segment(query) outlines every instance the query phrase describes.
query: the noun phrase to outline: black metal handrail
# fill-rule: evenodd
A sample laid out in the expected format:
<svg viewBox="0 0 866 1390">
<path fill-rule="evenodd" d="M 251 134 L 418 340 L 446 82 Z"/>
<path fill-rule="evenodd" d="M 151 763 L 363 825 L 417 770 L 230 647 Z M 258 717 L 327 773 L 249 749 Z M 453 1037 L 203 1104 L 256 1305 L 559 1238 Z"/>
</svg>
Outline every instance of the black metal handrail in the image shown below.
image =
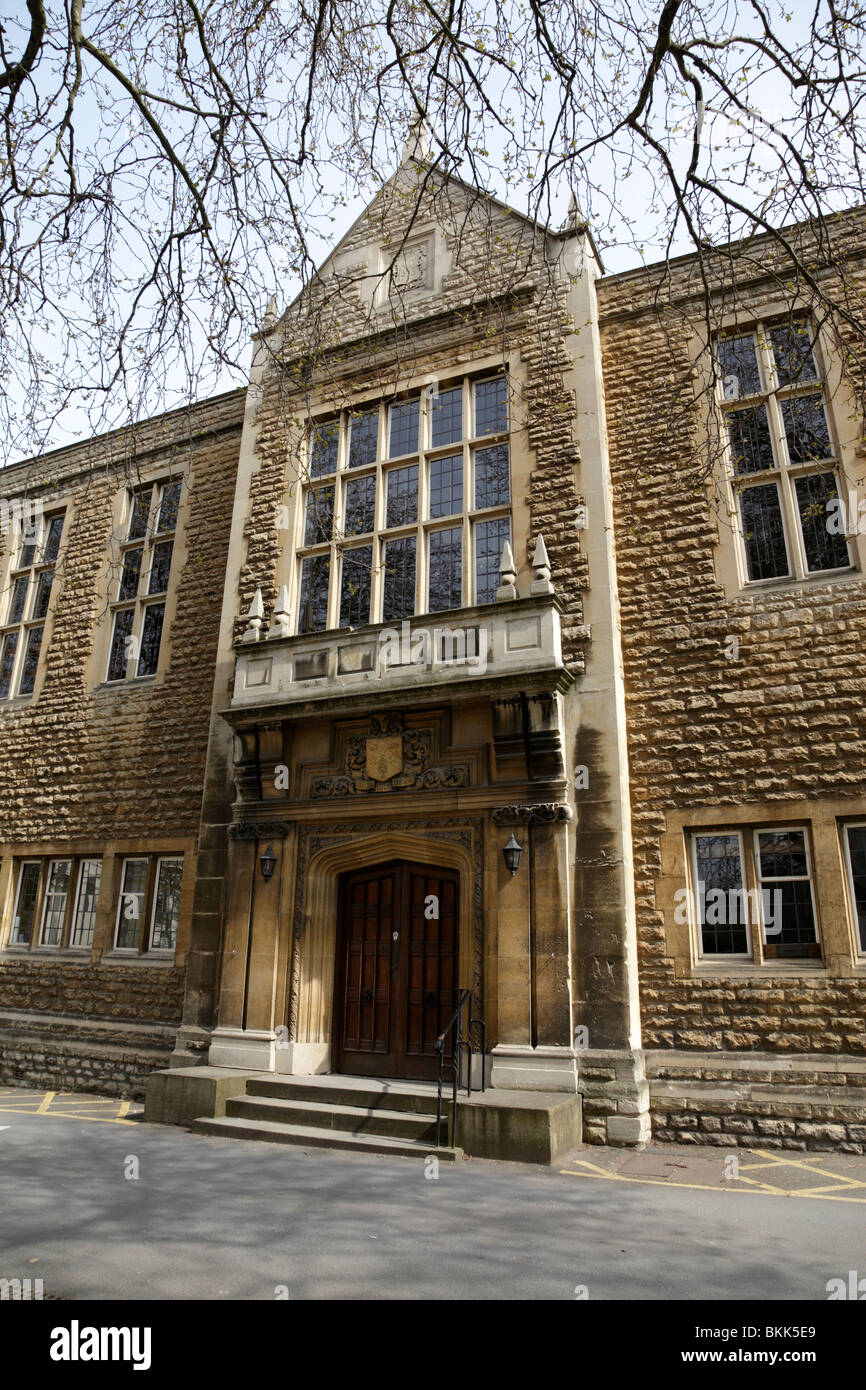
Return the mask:
<svg viewBox="0 0 866 1390">
<path fill-rule="evenodd" d="M 484 1092 L 486 1088 L 486 1025 L 482 1019 L 473 1017 L 472 991 L 467 989 L 460 992 L 457 1008 L 449 1022 L 436 1039 L 434 1044 L 439 1053 L 439 1062 L 436 1131 L 436 1148 L 440 1147 L 443 1102 L 443 1092 L 446 1065 L 451 1067 L 452 1094 L 450 1124 L 451 1148 L 455 1146 L 456 1130 L 457 1098 L 462 1058 L 466 1055 L 466 1080 L 467 1096 L 472 1094 L 472 1059 L 476 1052 L 474 1044 L 474 1034 L 476 1030 L 480 1033 L 481 1077 L 480 1091 Z M 446 1064 L 445 1041 L 452 1029 L 455 1030 L 451 1055 Z M 463 1014 L 468 1002 L 467 1030 L 463 1033 Z"/>
</svg>

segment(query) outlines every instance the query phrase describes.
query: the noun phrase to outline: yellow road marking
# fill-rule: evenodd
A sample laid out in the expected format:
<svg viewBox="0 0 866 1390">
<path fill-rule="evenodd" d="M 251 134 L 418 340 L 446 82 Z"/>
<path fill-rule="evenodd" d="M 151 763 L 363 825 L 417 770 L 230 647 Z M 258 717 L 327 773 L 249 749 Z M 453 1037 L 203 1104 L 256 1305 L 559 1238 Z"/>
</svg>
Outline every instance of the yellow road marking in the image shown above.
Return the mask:
<svg viewBox="0 0 866 1390">
<path fill-rule="evenodd" d="M 575 1176 L 587 1178 L 598 1177 L 606 1180 L 647 1185 L 660 1185 L 669 1189 L 684 1188 L 725 1193 L 732 1192 L 742 1195 L 770 1195 L 784 1197 L 802 1197 L 817 1200 L 839 1201 L 866 1205 L 866 1197 L 857 1197 L 828 1192 L 824 1189 L 812 1189 L 792 1190 L 773 1187 L 753 1179 L 738 1179 L 753 1184 L 747 1187 L 735 1187 L 734 1180 L 728 1185 L 714 1185 L 629 1176 L 613 1173 L 587 1160 L 573 1160 L 591 1171 L 559 1170 L 561 1175 Z"/>
<path fill-rule="evenodd" d="M 78 1096 L 74 1093 L 58 1093 L 51 1091 L 29 1094 L 9 1090 L 0 1094 L 0 1112 L 68 1118 L 99 1123 L 116 1123 L 132 1125 L 137 1121 L 126 1119 L 132 1102 L 109 1097 L 96 1097 Z M 93 1113 L 95 1109 L 102 1113 Z"/>
<path fill-rule="evenodd" d="M 866 1185 L 862 1180 L 851 1178 L 844 1174 L 829 1171 L 818 1165 L 818 1161 L 802 1159 L 783 1159 L 775 1154 L 765 1151 L 751 1151 L 769 1161 L 761 1165 L 744 1165 L 753 1168 L 776 1166 L 784 1166 L 795 1167 L 820 1176 L 829 1177 L 838 1182 L 846 1182 L 852 1185 L 861 1187 Z"/>
</svg>

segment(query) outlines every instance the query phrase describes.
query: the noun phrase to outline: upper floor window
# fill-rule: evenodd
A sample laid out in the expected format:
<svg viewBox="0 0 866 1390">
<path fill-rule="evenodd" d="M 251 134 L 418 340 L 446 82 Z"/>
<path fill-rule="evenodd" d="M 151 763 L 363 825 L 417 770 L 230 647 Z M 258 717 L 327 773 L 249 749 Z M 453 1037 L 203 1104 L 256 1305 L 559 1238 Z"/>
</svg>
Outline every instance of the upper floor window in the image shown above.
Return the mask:
<svg viewBox="0 0 866 1390">
<path fill-rule="evenodd" d="M 181 488 L 180 480 L 145 487 L 130 494 L 125 538 L 121 547 L 120 571 L 111 605 L 113 617 L 107 676 L 109 682 L 151 676 L 157 671 Z"/>
<path fill-rule="evenodd" d="M 852 559 L 847 542 L 836 523 L 831 502 L 840 496 L 838 466 L 829 423 L 825 389 L 809 323 L 804 317 L 790 317 L 776 324 L 758 323 L 752 332 L 719 338 L 716 343 L 729 465 L 741 537 L 743 578 L 749 582 L 805 577 L 811 574 L 850 568 Z"/>
<path fill-rule="evenodd" d="M 0 633 L 0 699 L 33 694 L 54 577 L 54 568 L 59 554 L 64 518 L 63 512 L 44 514 L 37 512 L 30 526 L 22 530 L 20 545 L 11 571 Z"/>
<path fill-rule="evenodd" d="M 313 426 L 309 440 L 308 483 L 304 490 L 297 579 L 299 632 L 362 626 L 493 601 L 499 582 L 499 564 L 504 542 L 511 537 L 511 501 L 507 379 L 502 373 L 485 380 L 463 379 L 444 388 L 350 412 Z"/>
</svg>

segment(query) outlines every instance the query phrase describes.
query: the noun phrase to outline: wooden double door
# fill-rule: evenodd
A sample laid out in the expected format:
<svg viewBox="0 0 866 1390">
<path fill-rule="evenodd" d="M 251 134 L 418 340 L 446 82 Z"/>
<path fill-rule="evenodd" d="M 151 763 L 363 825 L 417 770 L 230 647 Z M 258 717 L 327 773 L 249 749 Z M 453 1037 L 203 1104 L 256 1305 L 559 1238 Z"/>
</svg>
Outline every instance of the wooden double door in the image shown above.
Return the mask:
<svg viewBox="0 0 866 1390">
<path fill-rule="evenodd" d="M 434 1041 L 451 1019 L 457 1000 L 459 879 L 457 873 L 399 861 L 346 875 L 341 882 L 336 962 L 334 1070 L 359 1075 L 431 1080 L 438 1075 L 438 1054 Z"/>
</svg>

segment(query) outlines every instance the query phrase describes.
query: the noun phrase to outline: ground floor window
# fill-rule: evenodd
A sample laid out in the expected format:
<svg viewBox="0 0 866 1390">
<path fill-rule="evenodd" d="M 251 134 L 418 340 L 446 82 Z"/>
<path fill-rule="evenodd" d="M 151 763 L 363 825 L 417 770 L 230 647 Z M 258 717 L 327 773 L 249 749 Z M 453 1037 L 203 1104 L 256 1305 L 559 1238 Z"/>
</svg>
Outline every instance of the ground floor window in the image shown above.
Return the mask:
<svg viewBox="0 0 866 1390">
<path fill-rule="evenodd" d="M 690 834 L 690 850 L 692 918 L 696 926 L 698 957 L 772 961 L 778 959 L 819 957 L 820 951 L 809 840 L 806 827 L 760 828 L 733 827 Z"/>
<path fill-rule="evenodd" d="M 59 950 L 89 950 L 93 947 L 97 912 L 104 871 L 103 859 L 95 854 L 23 859 L 16 862 L 14 905 L 9 941 L 10 946 Z M 130 953 L 172 954 L 176 949 L 183 857 L 152 854 L 126 856 L 121 860 L 117 902 L 111 906 L 114 918 L 113 948 Z"/>
<path fill-rule="evenodd" d="M 860 824 L 846 825 L 844 829 L 846 864 L 854 916 L 856 941 L 858 949 L 861 953 L 866 954 L 866 822 Z"/>
<path fill-rule="evenodd" d="M 183 858 L 152 856 L 127 857 L 122 862 L 121 885 L 116 915 L 115 946 L 117 950 L 142 952 L 173 952 L 176 946 Z"/>
</svg>

